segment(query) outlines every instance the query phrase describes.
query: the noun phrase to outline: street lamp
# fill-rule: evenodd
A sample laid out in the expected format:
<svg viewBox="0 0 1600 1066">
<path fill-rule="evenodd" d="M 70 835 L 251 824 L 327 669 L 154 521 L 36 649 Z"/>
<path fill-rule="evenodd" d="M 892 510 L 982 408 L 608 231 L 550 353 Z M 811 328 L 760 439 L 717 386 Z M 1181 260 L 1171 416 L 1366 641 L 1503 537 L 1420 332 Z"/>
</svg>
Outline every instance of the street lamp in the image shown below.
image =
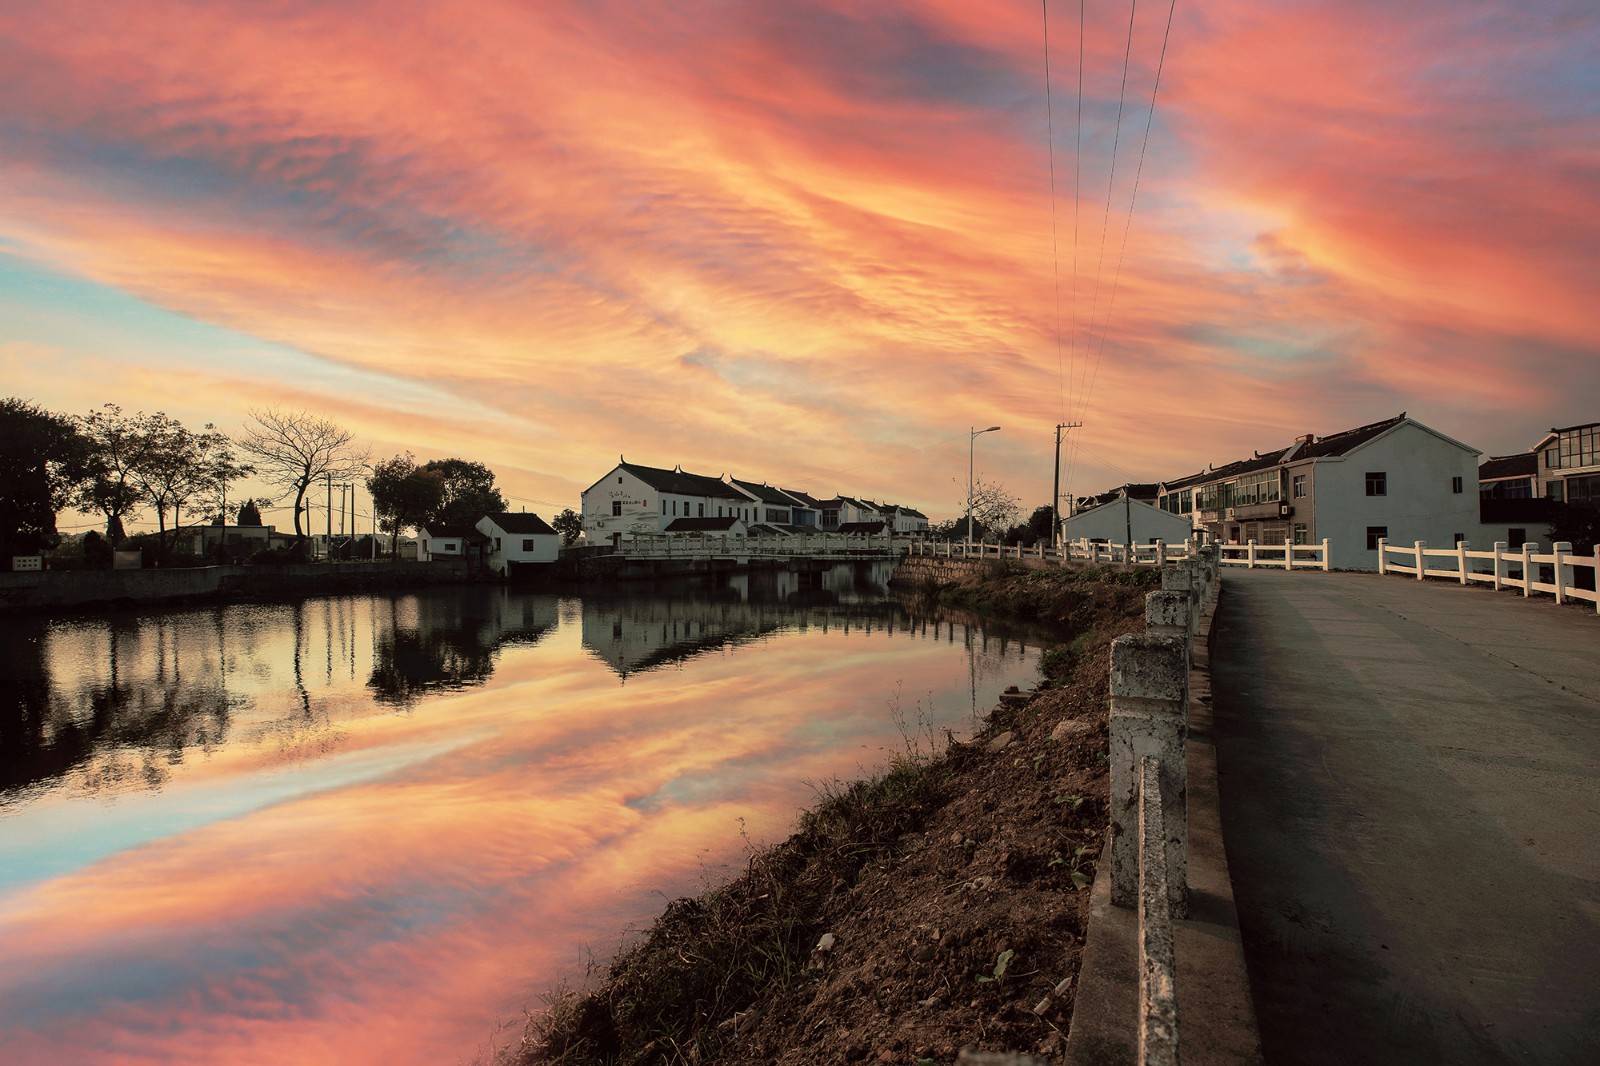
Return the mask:
<svg viewBox="0 0 1600 1066">
<path fill-rule="evenodd" d="M 1001 426 L 992 426 L 982 430 L 978 430 L 973 427 L 969 427 L 969 473 L 966 518 L 966 544 L 969 554 L 972 543 L 972 508 L 973 502 L 975 441 L 977 436 L 1001 430 Z"/>
</svg>

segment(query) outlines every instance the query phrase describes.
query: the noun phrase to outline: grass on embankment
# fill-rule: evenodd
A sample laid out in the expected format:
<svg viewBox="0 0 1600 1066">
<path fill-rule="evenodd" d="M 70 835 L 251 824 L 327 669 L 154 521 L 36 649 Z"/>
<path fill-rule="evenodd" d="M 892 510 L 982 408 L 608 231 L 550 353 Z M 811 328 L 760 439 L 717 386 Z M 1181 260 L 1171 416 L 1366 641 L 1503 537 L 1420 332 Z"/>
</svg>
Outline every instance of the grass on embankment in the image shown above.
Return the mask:
<svg viewBox="0 0 1600 1066">
<path fill-rule="evenodd" d="M 999 566 L 971 580 L 919 587 L 920 602 L 1053 626 L 1066 647 L 1044 657 L 1048 688 L 1026 706 L 1002 705 L 970 743 L 951 743 L 938 753 L 910 745 L 878 778 L 829 786 L 789 839 L 750 855 L 745 873 L 724 887 L 671 903 L 639 942 L 621 953 L 590 989 L 557 993 L 510 1057 L 516 1063 L 950 1062 L 961 1046 L 1057 1051 L 1066 1027 L 1093 870 L 1105 827 L 1105 644 L 1139 624 L 1145 580 L 1119 572 L 1027 571 Z M 824 933 L 834 936 L 831 951 L 815 951 Z"/>
</svg>

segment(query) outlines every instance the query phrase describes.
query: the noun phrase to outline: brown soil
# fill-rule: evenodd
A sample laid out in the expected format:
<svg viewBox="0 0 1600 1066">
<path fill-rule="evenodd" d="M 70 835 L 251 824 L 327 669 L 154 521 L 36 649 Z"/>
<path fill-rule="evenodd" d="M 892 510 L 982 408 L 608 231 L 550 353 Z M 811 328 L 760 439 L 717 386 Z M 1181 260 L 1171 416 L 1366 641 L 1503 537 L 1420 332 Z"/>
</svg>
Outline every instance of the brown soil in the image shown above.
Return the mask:
<svg viewBox="0 0 1600 1066">
<path fill-rule="evenodd" d="M 949 1063 L 963 1047 L 1056 1054 L 1064 1043 L 1087 913 L 1088 893 L 1106 827 L 1106 644 L 1139 625 L 1143 581 L 1002 568 L 961 585 L 924 588 L 930 600 L 972 607 L 1027 603 L 1026 621 L 1071 619 L 1091 626 L 1060 634 L 1072 643 L 1046 659 L 1047 686 L 1025 704 L 1002 703 L 973 741 L 900 758 L 881 778 L 833 788 L 787 841 L 751 856 L 745 876 L 697 898 L 673 901 L 640 943 L 622 953 L 590 991 L 556 995 L 550 1011 L 532 1021 L 514 1063 Z"/>
</svg>

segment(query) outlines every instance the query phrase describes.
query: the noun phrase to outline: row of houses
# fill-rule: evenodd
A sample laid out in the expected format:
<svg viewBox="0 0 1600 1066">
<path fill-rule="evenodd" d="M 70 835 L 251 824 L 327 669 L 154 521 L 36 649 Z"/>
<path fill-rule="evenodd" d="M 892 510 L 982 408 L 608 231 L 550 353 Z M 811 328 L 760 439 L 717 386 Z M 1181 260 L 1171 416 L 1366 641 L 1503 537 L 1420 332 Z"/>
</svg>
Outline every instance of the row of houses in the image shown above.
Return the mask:
<svg viewBox="0 0 1600 1066">
<path fill-rule="evenodd" d="M 616 543 L 633 536 L 655 534 L 786 535 L 821 531 L 860 534 L 916 535 L 928 529 L 927 515 L 912 507 L 839 495 L 824 500 L 801 490 L 736 478 L 728 474 L 715 477 L 685 471 L 680 465 L 668 470 L 629 462 L 621 456 L 615 466 L 582 493 L 581 515 L 585 537 L 593 544 Z"/>
<path fill-rule="evenodd" d="M 1400 413 L 1394 417 L 1320 437 L 1309 433 L 1241 459 L 1159 483 L 1128 484 L 1083 501 L 1066 523 L 1066 537 L 1142 542 L 1196 538 L 1211 541 L 1314 544 L 1329 540 L 1334 568 L 1376 569 L 1378 540 L 1448 545 L 1465 540 L 1482 547 L 1501 540 L 1515 547 L 1529 540 L 1547 543 L 1556 501 L 1600 505 L 1600 422 L 1550 431 L 1527 452 L 1480 461 L 1481 451 Z"/>
</svg>

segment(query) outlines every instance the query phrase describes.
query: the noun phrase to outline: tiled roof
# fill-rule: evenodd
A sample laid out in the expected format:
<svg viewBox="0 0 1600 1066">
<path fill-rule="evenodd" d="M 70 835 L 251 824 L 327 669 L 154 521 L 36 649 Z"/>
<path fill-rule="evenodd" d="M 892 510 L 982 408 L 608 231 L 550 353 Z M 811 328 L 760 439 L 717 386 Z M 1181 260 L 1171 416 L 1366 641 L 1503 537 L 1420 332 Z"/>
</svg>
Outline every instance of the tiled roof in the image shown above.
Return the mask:
<svg viewBox="0 0 1600 1066">
<path fill-rule="evenodd" d="M 1537 472 L 1537 460 L 1534 451 L 1506 456 L 1491 457 L 1479 466 L 1479 480 L 1534 476 Z"/>
<path fill-rule="evenodd" d="M 482 539 L 482 535 L 472 526 L 430 526 L 423 527 L 422 531 L 431 539 L 444 539 L 448 538 L 465 539 Z"/>
<path fill-rule="evenodd" d="M 659 491 L 682 495 L 744 500 L 746 496 L 737 489 L 718 478 L 689 473 L 678 469 L 670 470 L 623 462 L 620 467 Z"/>
<path fill-rule="evenodd" d="M 533 535 L 537 534 L 556 535 L 556 531 L 537 514 L 528 512 L 502 512 L 485 515 L 504 532 L 522 535 Z"/>
<path fill-rule="evenodd" d="M 735 478 L 732 483 L 764 502 L 786 507 L 791 506 L 793 501 L 780 490 L 768 485 L 751 483 Z"/>
<path fill-rule="evenodd" d="M 1391 429 L 1405 419 L 1406 413 L 1402 412 L 1397 416 L 1367 425 L 1329 435 L 1300 446 L 1293 456 L 1292 460 L 1344 455 Z"/>
<path fill-rule="evenodd" d="M 859 522 L 843 523 L 837 527 L 837 532 L 847 534 L 874 534 L 883 532 L 886 527 L 886 523 L 882 521 L 868 521 L 866 522 Z"/>
<path fill-rule="evenodd" d="M 779 490 L 794 500 L 811 509 L 819 509 L 819 501 L 807 493 L 798 490 L 786 489 Z"/>
<path fill-rule="evenodd" d="M 721 517 L 693 517 L 679 518 L 671 522 L 666 528 L 665 532 L 720 532 L 729 530 L 741 520 L 733 516 Z"/>
</svg>

